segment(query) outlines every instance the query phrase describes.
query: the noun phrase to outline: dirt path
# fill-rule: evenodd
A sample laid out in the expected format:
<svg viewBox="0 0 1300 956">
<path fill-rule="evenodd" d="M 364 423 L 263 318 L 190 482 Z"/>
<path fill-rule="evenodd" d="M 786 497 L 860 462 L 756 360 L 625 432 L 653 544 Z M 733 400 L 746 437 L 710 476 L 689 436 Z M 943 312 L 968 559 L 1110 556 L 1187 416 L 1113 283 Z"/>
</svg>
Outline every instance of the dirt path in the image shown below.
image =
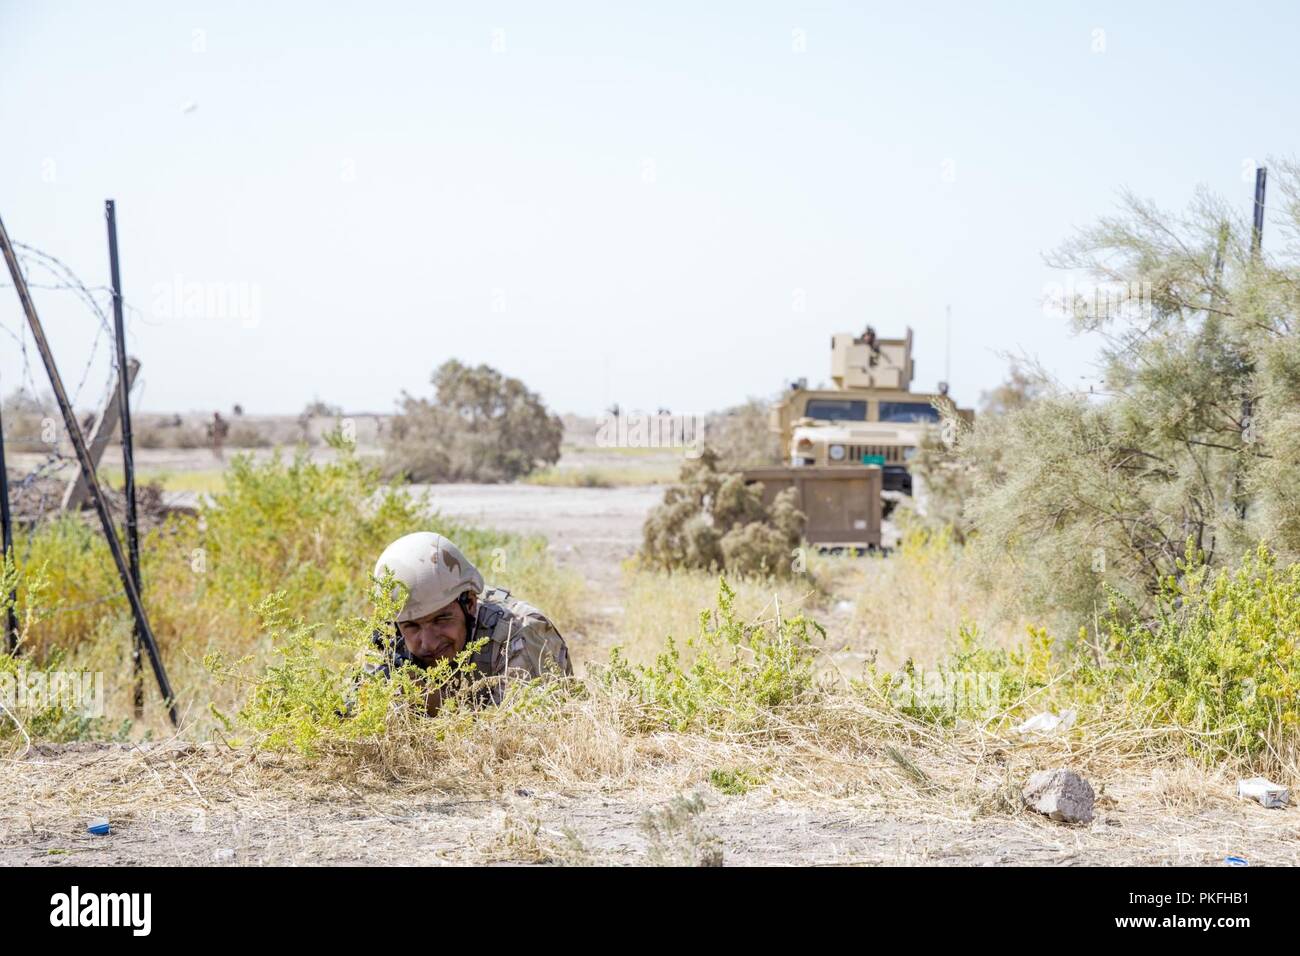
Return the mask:
<svg viewBox="0 0 1300 956">
<path fill-rule="evenodd" d="M 477 525 L 520 534 L 536 534 L 544 536 L 558 565 L 578 571 L 596 593 L 620 593 L 620 564 L 634 553 L 640 544 L 642 526 L 648 512 L 663 499 L 663 486 L 635 486 L 604 488 L 547 487 L 519 484 L 494 485 L 446 484 L 411 486 L 413 491 L 426 493 L 433 507 L 443 514 Z"/>
<path fill-rule="evenodd" d="M 497 795 L 460 795 L 411 786 L 366 789 L 359 781 L 321 781 L 249 768 L 249 760 L 224 752 L 78 744 L 40 747 L 25 759 L 6 763 L 6 799 L 0 807 L 0 865 L 257 865 L 509 863 L 639 864 L 667 861 L 695 864 L 706 858 L 728 865 L 1224 865 L 1226 856 L 1241 856 L 1254 865 L 1300 865 L 1300 809 L 1270 810 L 1231 798 L 1226 779 L 1177 808 L 1178 782 L 1156 773 L 1107 782 L 1106 797 L 1091 825 L 1060 825 L 1027 811 L 981 814 L 954 804 L 915 802 L 887 788 L 842 799 L 811 793 L 797 803 L 762 789 L 742 796 L 724 796 L 702 781 L 679 781 L 669 789 L 628 791 L 513 789 Z M 665 825 L 663 811 L 682 793 L 702 793 L 704 809 Z M 87 834 L 86 820 L 103 814 L 113 823 L 110 836 Z M 660 815 L 658 833 L 645 828 L 646 815 Z"/>
</svg>

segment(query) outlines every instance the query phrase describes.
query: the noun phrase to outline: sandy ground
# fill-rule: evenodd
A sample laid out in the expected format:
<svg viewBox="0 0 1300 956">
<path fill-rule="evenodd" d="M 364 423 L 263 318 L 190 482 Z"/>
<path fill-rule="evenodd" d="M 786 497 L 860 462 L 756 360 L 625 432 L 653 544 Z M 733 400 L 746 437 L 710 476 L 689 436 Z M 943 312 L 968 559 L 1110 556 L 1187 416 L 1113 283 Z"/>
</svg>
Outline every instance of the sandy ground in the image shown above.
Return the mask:
<svg viewBox="0 0 1300 956">
<path fill-rule="evenodd" d="M 447 516 L 465 519 L 469 523 L 517 533 L 543 535 L 558 564 L 577 570 L 601 588 L 617 588 L 621 562 L 632 555 L 640 544 L 642 526 L 648 512 L 663 499 L 663 486 L 639 486 L 604 488 L 577 488 L 518 485 L 487 485 L 455 484 L 412 487 L 427 494 L 432 506 Z"/>
<path fill-rule="evenodd" d="M 288 787 L 239 786 L 238 757 L 204 748 L 176 760 L 160 749 L 81 744 L 36 747 L 22 759 L 2 762 L 4 800 L 0 802 L 0 865 L 65 864 L 153 865 L 520 863 L 645 863 L 666 846 L 648 838 L 641 821 L 682 792 L 701 791 L 708 806 L 667 851 L 685 862 L 718 847 L 726 864 L 1176 864 L 1223 865 L 1225 856 L 1243 856 L 1253 863 L 1300 864 L 1300 809 L 1268 810 L 1235 799 L 1229 779 L 1197 780 L 1192 804 L 1180 802 L 1167 781 L 1153 778 L 1104 781 L 1108 798 L 1093 823 L 1079 828 L 1057 824 L 1026 811 L 982 816 L 949 809 L 919 809 L 884 797 L 789 800 L 763 790 L 727 797 L 700 780 L 682 780 L 664 791 L 509 792 L 489 798 L 469 799 L 425 787 L 363 790 L 349 785 L 305 796 Z M 662 497 L 663 487 L 565 488 L 522 485 L 444 485 L 427 487 L 432 504 L 444 514 L 504 530 L 545 535 L 559 565 L 580 571 L 597 596 L 590 628 L 613 631 L 622 609 L 620 563 L 636 550 L 645 513 Z M 115 822 L 109 837 L 87 835 L 86 820 L 102 814 Z M 203 792 L 213 773 L 223 780 L 220 800 Z"/>
<path fill-rule="evenodd" d="M 706 807 L 685 826 L 655 836 L 643 825 L 648 814 L 661 813 L 675 793 L 515 790 L 497 795 L 468 797 L 416 787 L 369 789 L 354 780 L 301 791 L 286 771 L 277 785 L 265 767 L 250 775 L 246 758 L 208 749 L 74 745 L 42 747 L 4 770 L 29 799 L 0 807 L 0 865 L 396 865 L 494 863 L 644 864 L 658 858 L 694 865 L 707 858 L 729 865 L 1225 865 L 1226 856 L 1244 857 L 1253 865 L 1300 864 L 1300 810 L 1270 810 L 1229 798 L 1226 779 L 1221 792 L 1203 791 L 1192 806 L 1174 806 L 1180 783 L 1159 776 L 1110 782 L 1093 823 L 1069 827 L 1025 811 L 985 815 L 941 805 L 918 807 L 882 794 L 837 799 L 823 795 L 792 803 L 763 790 L 727 797 L 704 784 L 679 791 L 702 793 Z M 114 824 L 109 836 L 88 835 L 85 821 L 102 813 Z"/>
</svg>

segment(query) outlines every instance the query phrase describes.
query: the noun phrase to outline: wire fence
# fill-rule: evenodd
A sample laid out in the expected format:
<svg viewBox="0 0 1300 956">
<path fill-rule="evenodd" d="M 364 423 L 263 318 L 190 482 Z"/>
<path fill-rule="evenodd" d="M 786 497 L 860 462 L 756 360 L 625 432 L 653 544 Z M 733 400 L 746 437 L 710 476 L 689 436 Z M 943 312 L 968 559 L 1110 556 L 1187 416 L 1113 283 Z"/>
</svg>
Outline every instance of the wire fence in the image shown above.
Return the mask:
<svg viewBox="0 0 1300 956">
<path fill-rule="evenodd" d="M 79 467 L 59 413 L 48 396 L 51 391 L 30 330 L 21 310 L 1 309 L 0 314 L 0 339 L 14 344 L 19 370 L 17 386 L 0 380 L 6 462 L 10 472 L 9 490 L 13 520 L 14 559 L 20 567 L 29 562 L 42 527 L 59 516 L 67 480 L 79 474 Z M 79 368 L 69 398 L 74 409 L 84 406 L 97 366 L 107 365 L 97 407 L 103 408 L 116 384 L 119 370 L 111 325 L 112 288 L 87 285 L 62 259 L 16 240 L 13 244 L 27 287 L 34 293 L 57 293 L 69 296 L 81 307 L 73 313 L 89 319 L 94 329 L 87 358 Z M 70 614 L 113 601 L 127 605 L 119 585 L 108 591 L 42 609 L 42 614 Z M 15 469 L 15 452 L 28 454 L 38 449 L 42 460 L 26 470 Z M 140 315 L 139 310 L 124 302 L 125 316 Z M 14 289 L 13 282 L 0 282 L 0 288 Z M 93 417 L 81 422 L 85 432 L 93 421 Z"/>
</svg>

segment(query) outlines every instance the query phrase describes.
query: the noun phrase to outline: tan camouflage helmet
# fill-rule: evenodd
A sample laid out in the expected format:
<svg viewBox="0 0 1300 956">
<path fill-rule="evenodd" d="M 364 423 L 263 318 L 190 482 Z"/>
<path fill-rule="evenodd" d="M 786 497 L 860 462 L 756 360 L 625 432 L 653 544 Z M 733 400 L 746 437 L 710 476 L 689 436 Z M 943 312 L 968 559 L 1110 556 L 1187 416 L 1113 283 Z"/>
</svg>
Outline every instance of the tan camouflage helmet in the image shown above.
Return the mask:
<svg viewBox="0 0 1300 956">
<path fill-rule="evenodd" d="M 432 532 L 416 532 L 402 537 L 387 547 L 376 563 L 374 577 L 381 582 L 387 569 L 391 570 L 396 581 L 405 585 L 409 592 L 406 603 L 397 616 L 397 622 L 417 620 L 451 603 L 467 590 L 481 594 L 485 587 L 483 577 L 454 544 L 443 536 Z"/>
</svg>

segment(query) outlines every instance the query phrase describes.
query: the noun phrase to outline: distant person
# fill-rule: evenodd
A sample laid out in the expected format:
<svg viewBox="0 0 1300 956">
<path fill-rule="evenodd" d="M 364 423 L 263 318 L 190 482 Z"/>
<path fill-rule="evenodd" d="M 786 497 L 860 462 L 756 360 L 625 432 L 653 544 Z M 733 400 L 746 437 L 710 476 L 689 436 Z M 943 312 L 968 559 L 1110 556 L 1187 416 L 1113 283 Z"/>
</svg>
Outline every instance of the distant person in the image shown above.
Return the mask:
<svg viewBox="0 0 1300 956">
<path fill-rule="evenodd" d="M 376 633 L 374 642 L 384 653 L 384 663 L 366 668 L 369 675 L 388 678 L 396 667 L 411 666 L 425 670 L 443 660 L 454 660 L 470 643 L 486 637 L 486 643 L 465 661 L 474 668 L 453 675 L 452 686 L 471 686 L 478 704 L 500 704 L 509 681 L 569 676 L 573 673 L 566 643 L 552 623 L 539 609 L 511 597 L 506 589 L 486 586 L 482 575 L 450 540 L 434 532 L 415 532 L 398 539 L 385 550 L 376 563 L 374 577 L 381 581 L 388 570 L 408 590 L 406 601 L 396 617 L 391 634 Z M 434 715 L 441 704 L 446 687 L 429 689 L 426 699 L 427 712 Z"/>
<path fill-rule="evenodd" d="M 867 325 L 863 333 L 855 342 L 866 345 L 871 351 L 871 355 L 868 361 L 869 366 L 873 367 L 876 365 L 880 355 L 880 350 L 877 344 L 877 340 L 876 333 L 873 326 Z"/>
<path fill-rule="evenodd" d="M 207 431 L 214 456 L 219 460 L 223 459 L 224 443 L 229 433 L 230 427 L 229 422 L 222 417 L 219 412 L 214 412 L 212 422 L 208 424 Z"/>
</svg>

